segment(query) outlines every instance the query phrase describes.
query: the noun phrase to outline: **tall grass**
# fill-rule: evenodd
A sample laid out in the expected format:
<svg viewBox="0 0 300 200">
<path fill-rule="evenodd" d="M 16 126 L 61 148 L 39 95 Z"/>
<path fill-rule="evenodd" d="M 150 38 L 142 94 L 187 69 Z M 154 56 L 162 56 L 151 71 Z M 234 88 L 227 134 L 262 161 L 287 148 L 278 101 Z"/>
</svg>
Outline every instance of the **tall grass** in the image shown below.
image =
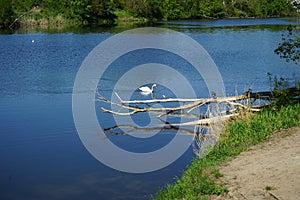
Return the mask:
<svg viewBox="0 0 300 200">
<path fill-rule="evenodd" d="M 20 20 L 20 26 L 22 27 L 41 26 L 39 27 L 55 26 L 74 25 L 78 25 L 82 24 L 82 22 L 74 20 L 70 20 L 66 18 L 62 15 L 61 14 L 54 16 L 47 17 L 39 14 L 32 14 L 24 17 Z"/>
<path fill-rule="evenodd" d="M 217 179 L 223 175 L 218 171 L 217 167 L 221 164 L 245 150 L 254 145 L 260 143 L 269 139 L 274 131 L 300 125 L 300 103 L 291 105 L 283 106 L 275 110 L 273 109 L 267 109 L 259 113 L 255 114 L 236 120 L 230 122 L 226 125 L 225 132 L 220 138 L 219 143 L 209 152 L 207 156 L 201 159 L 195 159 L 190 166 L 189 165 L 181 178 L 177 180 L 175 184 L 168 185 L 162 190 L 157 193 L 153 198 L 156 199 L 209 199 L 209 195 L 217 194 L 217 195 L 227 191 L 226 187 Z"/>
</svg>

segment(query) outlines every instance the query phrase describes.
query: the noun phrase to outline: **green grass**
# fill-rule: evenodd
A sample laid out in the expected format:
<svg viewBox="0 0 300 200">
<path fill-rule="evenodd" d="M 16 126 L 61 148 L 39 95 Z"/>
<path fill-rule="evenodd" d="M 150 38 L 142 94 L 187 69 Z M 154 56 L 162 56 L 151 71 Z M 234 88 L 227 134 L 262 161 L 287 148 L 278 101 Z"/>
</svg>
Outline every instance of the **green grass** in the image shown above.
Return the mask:
<svg viewBox="0 0 300 200">
<path fill-rule="evenodd" d="M 275 189 L 271 186 L 267 185 L 266 187 L 265 185 L 265 190 L 269 191 Z"/>
<path fill-rule="evenodd" d="M 194 159 L 191 165 L 186 170 L 180 179 L 177 179 L 176 183 L 168 185 L 152 198 L 157 199 L 203 199 L 201 200 L 209 199 L 209 195 L 217 194 L 218 195 L 227 191 L 226 187 L 217 179 L 223 175 L 218 171 L 217 167 L 226 161 L 242 152 L 247 150 L 254 145 L 260 143 L 269 139 L 274 131 L 300 125 L 300 103 L 296 104 L 290 105 L 279 108 L 275 110 L 273 109 L 267 109 L 261 112 L 242 119 L 232 121 L 227 124 L 225 132 L 220 139 L 219 143 L 211 150 L 207 156 L 201 159 Z"/>
<path fill-rule="evenodd" d="M 140 17 L 133 16 L 129 11 L 121 10 L 117 10 L 113 13 L 116 15 L 117 15 L 117 23 L 118 25 L 123 24 L 142 24 L 148 22 L 148 19 Z"/>
</svg>

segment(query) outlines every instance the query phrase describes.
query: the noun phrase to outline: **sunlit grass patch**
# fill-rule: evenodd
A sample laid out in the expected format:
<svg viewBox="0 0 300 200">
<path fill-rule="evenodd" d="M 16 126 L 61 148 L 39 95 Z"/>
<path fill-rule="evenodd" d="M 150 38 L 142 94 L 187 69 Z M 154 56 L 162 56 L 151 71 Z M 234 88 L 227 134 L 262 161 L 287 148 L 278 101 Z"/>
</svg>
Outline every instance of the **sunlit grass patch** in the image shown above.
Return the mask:
<svg viewBox="0 0 300 200">
<path fill-rule="evenodd" d="M 228 191 L 223 183 L 217 180 L 223 175 L 216 169 L 219 165 L 242 152 L 247 150 L 252 146 L 267 140 L 271 137 L 274 131 L 300 125 L 300 103 L 296 104 L 283 106 L 275 110 L 273 109 L 267 109 L 259 113 L 239 119 L 228 122 L 225 129 L 225 133 L 221 137 L 217 145 L 202 159 L 196 158 L 186 170 L 180 179 L 177 180 L 175 184 L 170 184 L 156 194 L 155 199 L 209 199 L 209 195 L 218 195 Z M 265 190 L 272 189 L 272 188 L 266 186 Z"/>
</svg>

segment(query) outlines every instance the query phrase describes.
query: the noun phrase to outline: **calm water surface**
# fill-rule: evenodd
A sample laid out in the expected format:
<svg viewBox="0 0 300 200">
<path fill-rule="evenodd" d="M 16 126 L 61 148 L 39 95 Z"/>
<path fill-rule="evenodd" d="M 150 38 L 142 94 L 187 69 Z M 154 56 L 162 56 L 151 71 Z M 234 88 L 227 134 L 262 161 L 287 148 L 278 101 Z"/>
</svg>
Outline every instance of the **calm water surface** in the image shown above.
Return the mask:
<svg viewBox="0 0 300 200">
<path fill-rule="evenodd" d="M 72 90 L 76 74 L 83 60 L 94 47 L 120 30 L 103 29 L 85 33 L 67 33 L 51 34 L 39 32 L 16 33 L 8 35 L 4 34 L 0 35 L 0 156 L 1 160 L 0 171 L 0 199 L 146 199 L 164 185 L 173 182 L 175 176 L 180 176 L 185 168 L 194 157 L 192 150 L 188 150 L 179 160 L 167 167 L 158 171 L 144 174 L 130 174 L 117 171 L 104 166 L 90 155 L 80 141 L 75 128 L 72 115 Z M 269 86 L 265 73 L 269 72 L 286 77 L 291 80 L 299 76 L 299 68 L 280 59 L 273 51 L 279 42 L 287 24 L 298 24 L 296 19 L 272 19 L 260 20 L 247 20 L 189 21 L 168 22 L 159 23 L 155 26 L 168 28 L 185 33 L 200 43 L 209 53 L 217 65 L 222 76 L 228 96 L 237 91 L 241 93 L 250 87 L 255 91 L 268 90 Z M 188 63 L 171 55 L 161 56 L 161 52 L 148 50 L 125 56 L 114 64 L 115 68 L 107 72 L 99 87 L 106 95 L 111 93 L 111 85 L 116 82 L 126 67 L 140 64 L 134 57 L 139 56 L 146 62 L 158 62 L 174 66 L 187 76 L 193 86 L 197 86 L 196 90 L 198 97 L 207 97 L 208 93 L 202 78 L 195 75 L 189 68 Z M 146 145 L 138 141 L 131 141 L 125 136 L 118 137 L 120 145 L 130 150 L 140 152 L 153 148 L 160 148 L 172 136 L 161 136 Z M 114 124 L 108 117 L 102 125 L 109 127 Z M 148 119 L 141 117 L 135 119 L 139 124 Z M 158 90 L 158 94 L 162 94 L 162 90 Z"/>
</svg>

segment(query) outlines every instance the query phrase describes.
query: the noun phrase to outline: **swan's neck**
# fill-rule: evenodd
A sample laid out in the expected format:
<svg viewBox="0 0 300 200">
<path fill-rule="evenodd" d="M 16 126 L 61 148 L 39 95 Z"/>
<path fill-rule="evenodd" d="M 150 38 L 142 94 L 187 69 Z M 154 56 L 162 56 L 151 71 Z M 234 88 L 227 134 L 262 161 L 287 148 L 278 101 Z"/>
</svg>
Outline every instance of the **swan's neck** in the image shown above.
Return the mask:
<svg viewBox="0 0 300 200">
<path fill-rule="evenodd" d="M 152 85 L 151 90 L 152 92 L 154 88 L 154 85 Z"/>
</svg>

